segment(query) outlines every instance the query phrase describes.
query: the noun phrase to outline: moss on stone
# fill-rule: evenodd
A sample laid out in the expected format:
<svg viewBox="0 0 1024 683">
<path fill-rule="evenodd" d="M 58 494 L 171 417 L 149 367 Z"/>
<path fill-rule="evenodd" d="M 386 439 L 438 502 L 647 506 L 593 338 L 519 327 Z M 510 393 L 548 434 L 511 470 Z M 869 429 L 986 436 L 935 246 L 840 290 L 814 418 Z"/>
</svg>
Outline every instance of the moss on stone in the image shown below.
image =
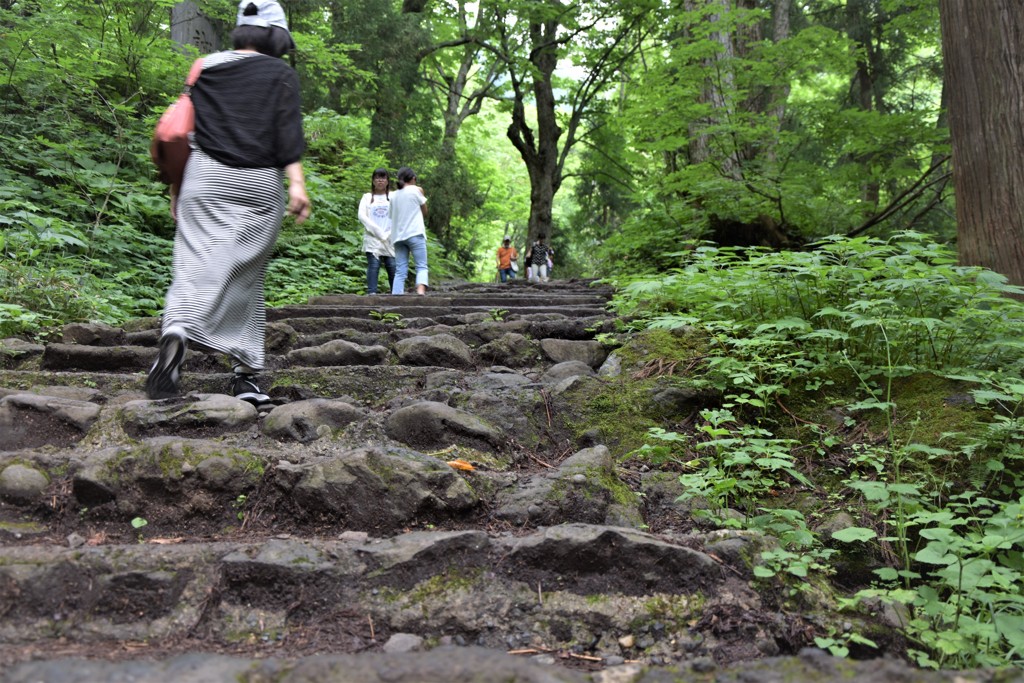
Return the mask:
<svg viewBox="0 0 1024 683">
<path fill-rule="evenodd" d="M 433 576 L 419 583 L 407 592 L 408 600 L 414 604 L 424 602 L 429 599 L 443 596 L 451 592 L 470 589 L 481 578 L 483 570 L 478 568 L 466 568 L 450 567 L 444 572 Z"/>
<path fill-rule="evenodd" d="M 625 453 L 640 447 L 650 427 L 658 425 L 656 420 L 652 419 L 653 407 L 650 400 L 651 383 L 616 380 L 606 382 L 578 384 L 567 392 L 575 397 L 577 408 L 567 423 L 577 439 L 587 432 L 598 430 L 602 441 L 615 451 Z"/>
<path fill-rule="evenodd" d="M 658 594 L 643 600 L 641 604 L 644 614 L 633 619 L 629 626 L 631 630 L 638 631 L 653 621 L 663 622 L 671 630 L 683 630 L 689 622 L 698 617 L 703 610 L 705 599 L 699 592 L 692 595 Z"/>
<path fill-rule="evenodd" d="M 477 568 L 448 567 L 445 571 L 434 575 L 424 580 L 407 590 L 384 586 L 377 589 L 377 596 L 386 603 L 391 604 L 402 602 L 412 605 L 419 605 L 431 599 L 441 597 L 454 591 L 471 589 L 479 580 L 483 574 L 483 569 Z M 386 575 L 385 571 L 378 575 Z"/>
</svg>

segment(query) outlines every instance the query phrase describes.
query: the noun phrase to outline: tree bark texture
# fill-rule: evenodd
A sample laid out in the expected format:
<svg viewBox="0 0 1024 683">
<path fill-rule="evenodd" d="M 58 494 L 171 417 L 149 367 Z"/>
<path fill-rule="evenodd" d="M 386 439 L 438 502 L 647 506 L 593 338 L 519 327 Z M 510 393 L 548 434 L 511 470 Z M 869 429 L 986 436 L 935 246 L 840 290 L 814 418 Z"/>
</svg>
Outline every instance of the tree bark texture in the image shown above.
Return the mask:
<svg viewBox="0 0 1024 683">
<path fill-rule="evenodd" d="M 177 3 L 171 10 L 171 39 L 180 44 L 195 46 L 201 54 L 207 54 L 221 50 L 218 29 L 209 18 L 201 12 L 195 2 L 186 1 Z"/>
<path fill-rule="evenodd" d="M 939 0 L 946 79 L 949 90 L 949 114 L 957 211 L 959 257 L 962 264 L 983 266 L 1007 276 L 1013 284 L 1024 285 L 1024 92 L 1024 4 L 1019 0 Z"/>
</svg>

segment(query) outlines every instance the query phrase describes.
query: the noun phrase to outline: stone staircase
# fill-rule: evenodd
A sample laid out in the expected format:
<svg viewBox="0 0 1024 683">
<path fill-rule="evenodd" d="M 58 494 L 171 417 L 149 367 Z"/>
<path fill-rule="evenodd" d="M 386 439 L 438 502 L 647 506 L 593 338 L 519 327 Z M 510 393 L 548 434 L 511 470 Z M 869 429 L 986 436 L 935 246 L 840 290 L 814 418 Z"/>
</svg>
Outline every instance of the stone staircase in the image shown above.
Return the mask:
<svg viewBox="0 0 1024 683">
<path fill-rule="evenodd" d="M 655 524 L 654 517 L 686 515 L 652 480 L 624 470 L 622 454 L 604 444 L 585 407 L 588 390 L 621 379 L 620 359 L 596 338 L 616 331 L 608 289 L 583 280 L 533 284 L 516 280 L 508 285 L 460 284 L 440 288 L 426 297 L 328 296 L 268 311 L 268 366 L 260 381 L 278 405 L 259 410 L 226 394 L 231 372 L 224 358 L 192 348 L 186 356 L 182 397 L 148 402 L 141 388 L 156 354 L 157 320 L 139 321 L 123 329 L 69 324 L 61 341 L 41 345 L 0 340 L 0 676 L 1 681 L 520 681 L 638 681 L 703 680 L 735 662 L 749 662 L 741 680 L 771 680 L 783 660 L 796 680 L 883 680 L 908 673 L 902 663 L 842 663 L 810 650 L 800 658 L 772 659 L 809 645 L 823 626 L 754 592 L 748 561 L 760 541 L 744 534 Z"/>
</svg>

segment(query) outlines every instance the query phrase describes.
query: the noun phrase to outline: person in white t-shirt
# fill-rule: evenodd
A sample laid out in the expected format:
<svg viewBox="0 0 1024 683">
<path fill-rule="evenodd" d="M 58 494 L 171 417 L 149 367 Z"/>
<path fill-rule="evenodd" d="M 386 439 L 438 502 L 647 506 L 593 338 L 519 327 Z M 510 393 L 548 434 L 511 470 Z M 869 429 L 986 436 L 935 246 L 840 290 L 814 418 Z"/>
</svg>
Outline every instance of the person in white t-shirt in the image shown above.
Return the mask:
<svg viewBox="0 0 1024 683">
<path fill-rule="evenodd" d="M 391 231 L 389 185 L 390 181 L 389 172 L 384 168 L 378 168 L 373 172 L 371 182 L 371 192 L 364 194 L 360 201 L 358 209 L 358 217 L 364 228 L 363 249 L 367 258 L 367 294 L 374 294 L 378 293 L 378 281 L 380 268 L 383 264 L 388 276 L 389 291 L 394 284 L 396 269 L 395 251 L 390 239 Z"/>
<path fill-rule="evenodd" d="M 390 208 L 391 228 L 391 242 L 395 249 L 396 263 L 396 276 L 392 284 L 392 295 L 400 295 L 405 293 L 405 282 L 408 274 L 410 254 L 415 263 L 416 273 L 416 294 L 424 295 L 429 284 L 428 277 L 426 234 L 424 219 L 427 213 L 426 198 L 422 189 L 416 184 L 417 176 L 410 167 L 401 167 L 397 173 L 398 190 L 391 197 Z"/>
</svg>

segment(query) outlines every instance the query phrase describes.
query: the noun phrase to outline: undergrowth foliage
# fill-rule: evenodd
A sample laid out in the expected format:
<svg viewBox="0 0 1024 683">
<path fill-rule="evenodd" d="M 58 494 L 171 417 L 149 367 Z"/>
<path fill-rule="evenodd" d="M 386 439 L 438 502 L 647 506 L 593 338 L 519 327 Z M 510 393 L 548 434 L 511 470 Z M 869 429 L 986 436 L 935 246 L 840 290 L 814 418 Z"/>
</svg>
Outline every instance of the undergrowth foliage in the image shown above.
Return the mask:
<svg viewBox="0 0 1024 683">
<path fill-rule="evenodd" d="M 801 253 L 700 247 L 681 255 L 686 265 L 671 273 L 627 281 L 616 304 L 622 313 L 643 315 L 649 327 L 683 330 L 705 337 L 708 349 L 701 372 L 688 379 L 694 386 L 715 386 L 724 398 L 721 409 L 703 410 L 691 431 L 651 430 L 648 443 L 635 454 L 657 464 L 674 463 L 688 497 L 703 500 L 706 515 L 720 524 L 757 530 L 778 540 L 774 548 L 762 553 L 753 573 L 765 581 L 791 580 L 792 591 L 806 590 L 808 577 L 829 577 L 837 551 L 876 557 L 871 585 L 863 585 L 841 606 L 862 611 L 881 600 L 896 605 L 913 660 L 933 668 L 1024 663 L 1024 496 L 1024 304 L 1011 297 L 1024 291 L 985 269 L 957 266 L 953 252 L 922 234 L 907 232 L 888 240 L 833 237 Z M 896 383 L 920 376 L 937 377 L 963 388 L 973 402 L 971 428 L 918 435 L 916 417 L 897 400 Z M 844 422 L 833 428 L 801 418 L 788 408 L 810 395 L 819 401 L 847 401 L 833 406 Z M 838 506 L 862 521 L 821 537 L 807 517 Z M 817 642 L 837 654 L 875 645 L 867 633 L 829 633 Z M 789 508 L 787 490 L 819 498 L 817 510 Z M 881 437 L 857 443 L 848 436 L 856 425 L 877 424 Z M 780 436 L 786 421 L 801 423 L 800 439 Z M 827 465 L 840 451 L 842 467 Z"/>
</svg>

